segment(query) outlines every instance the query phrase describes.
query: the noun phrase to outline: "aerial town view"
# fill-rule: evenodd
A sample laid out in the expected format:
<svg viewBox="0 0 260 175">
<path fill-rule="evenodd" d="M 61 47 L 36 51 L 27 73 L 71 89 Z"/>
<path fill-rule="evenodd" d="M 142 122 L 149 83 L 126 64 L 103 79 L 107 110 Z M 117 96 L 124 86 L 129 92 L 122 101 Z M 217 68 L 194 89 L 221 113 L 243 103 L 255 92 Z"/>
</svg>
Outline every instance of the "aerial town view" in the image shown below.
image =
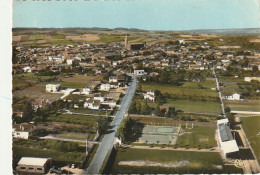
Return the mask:
<svg viewBox="0 0 260 175">
<path fill-rule="evenodd" d="M 46 25 L 28 26 L 25 19 L 24 26 L 18 18 L 20 8 L 29 8 L 29 3 L 46 3 L 41 8 L 52 8 L 46 2 L 14 1 L 14 21 L 12 33 L 12 166 L 13 174 L 256 174 L 260 173 L 260 29 L 256 27 L 224 27 L 219 30 L 213 30 L 214 26 L 205 27 L 172 29 L 163 28 L 164 22 L 160 23 L 162 29 L 154 28 L 152 24 L 150 28 L 125 26 L 119 18 L 117 25 L 111 27 L 100 17 L 91 16 L 104 23 L 103 27 L 90 21 L 92 26 L 65 26 L 59 27 L 48 26 L 40 10 L 32 10 L 40 14 L 30 17 L 39 20 L 36 24 L 46 23 Z M 75 1 L 66 3 L 75 3 L 89 4 L 94 10 L 94 3 L 129 3 L 129 9 L 136 4 L 132 2 L 102 2 L 98 1 L 80 2 Z M 243 12 L 242 6 L 238 14 L 253 13 L 254 9 Z M 170 5 L 182 2 L 177 0 L 172 3 L 164 0 L 163 2 Z M 192 1 L 194 5 L 197 2 L 211 4 L 202 0 Z M 184 14 L 185 20 L 192 20 L 192 17 L 188 18 Z M 136 21 L 146 20 L 144 16 Z M 258 15 L 256 23 L 260 25 Z M 108 23 L 112 19 L 108 16 Z M 175 25 L 183 21 L 179 20 Z M 57 1 L 52 3 L 63 3 Z"/>
</svg>

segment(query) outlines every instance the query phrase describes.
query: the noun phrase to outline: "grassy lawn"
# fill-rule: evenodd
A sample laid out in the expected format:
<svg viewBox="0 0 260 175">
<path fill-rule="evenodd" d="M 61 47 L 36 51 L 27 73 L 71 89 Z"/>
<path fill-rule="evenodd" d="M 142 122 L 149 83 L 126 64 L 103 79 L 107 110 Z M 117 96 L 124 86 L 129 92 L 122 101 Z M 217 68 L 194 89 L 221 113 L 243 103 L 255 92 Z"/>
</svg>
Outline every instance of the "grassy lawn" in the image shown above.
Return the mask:
<svg viewBox="0 0 260 175">
<path fill-rule="evenodd" d="M 231 108 L 231 110 L 247 111 L 260 111 L 260 100 L 246 101 L 230 101 L 226 100 L 224 101 L 225 105 L 226 106 Z"/>
<path fill-rule="evenodd" d="M 215 86 L 216 86 L 214 81 L 206 81 L 204 82 L 199 83 L 193 82 L 186 82 L 182 85 L 180 86 L 164 85 L 157 83 L 142 83 L 142 89 L 143 91 L 147 91 L 148 89 L 157 90 L 161 91 L 163 93 L 167 93 L 180 99 L 196 99 L 198 100 L 203 98 L 206 99 L 212 99 L 217 100 L 218 96 L 217 92 L 210 89 L 210 87 Z"/>
<path fill-rule="evenodd" d="M 80 160 L 83 155 L 84 157 L 84 152 L 63 152 L 55 150 L 45 149 L 39 149 L 26 147 L 20 146 L 13 146 L 13 164 L 16 165 L 19 161 L 21 157 L 39 157 L 46 158 L 51 157 L 53 158 L 53 162 L 55 165 L 62 166 L 73 163 L 80 164 Z"/>
<path fill-rule="evenodd" d="M 195 152 L 183 151 L 178 151 L 158 150 L 154 150 L 134 149 L 128 148 L 126 149 L 119 149 L 112 169 L 112 174 L 135 173 L 139 174 L 150 173 L 171 173 L 169 174 L 188 173 L 241 173 L 241 169 L 238 169 L 234 167 L 228 167 L 224 166 L 223 169 L 218 169 L 213 166 L 216 165 L 223 165 L 221 157 L 218 153 Z M 141 161 L 139 160 L 146 161 L 150 161 L 163 163 L 167 163 L 186 160 L 190 162 L 189 165 L 177 168 L 152 167 L 148 167 L 126 166 L 122 166 L 118 164 L 121 161 Z"/>
<path fill-rule="evenodd" d="M 16 78 L 13 78 L 12 83 L 13 90 L 17 90 L 27 88 L 25 87 L 31 86 L 37 83 L 33 82 L 32 82 Z"/>
<path fill-rule="evenodd" d="M 48 119 L 49 121 L 62 122 L 76 124 L 80 124 L 90 126 L 94 126 L 92 127 L 96 126 L 96 120 L 99 118 L 95 116 L 77 115 L 71 114 L 60 114 L 62 115 L 48 117 Z"/>
<path fill-rule="evenodd" d="M 179 109 L 185 112 L 190 112 L 207 113 L 221 113 L 221 107 L 219 102 L 208 102 L 202 101 L 184 100 L 167 100 L 167 104 L 166 105 L 173 107 L 178 110 Z"/>
<path fill-rule="evenodd" d="M 255 153 L 258 159 L 258 162 L 260 162 L 260 133 L 260 117 L 258 116 L 254 116 L 256 117 L 247 117 L 241 118 L 242 123 L 244 130 L 251 145 L 254 150 Z"/>
<path fill-rule="evenodd" d="M 181 147 L 186 147 L 186 145 L 188 145 L 187 147 L 199 148 L 213 147 L 217 145 L 215 138 L 215 128 L 201 127 L 195 127 L 192 129 L 185 129 L 186 132 L 190 132 L 182 135 L 177 138 L 176 146 Z M 200 145 L 202 146 L 199 146 Z"/>
</svg>

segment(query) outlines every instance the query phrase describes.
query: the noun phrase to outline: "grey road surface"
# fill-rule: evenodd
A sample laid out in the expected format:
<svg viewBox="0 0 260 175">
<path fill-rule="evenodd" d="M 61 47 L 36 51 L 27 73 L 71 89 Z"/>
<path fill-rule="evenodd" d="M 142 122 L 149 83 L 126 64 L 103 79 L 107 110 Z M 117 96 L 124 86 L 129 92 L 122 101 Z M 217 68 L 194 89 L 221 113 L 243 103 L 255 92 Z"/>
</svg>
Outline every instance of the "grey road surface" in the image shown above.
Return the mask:
<svg viewBox="0 0 260 175">
<path fill-rule="evenodd" d="M 115 138 L 116 132 L 121 123 L 125 116 L 125 114 L 128 110 L 136 90 L 137 84 L 137 82 L 136 77 L 131 74 L 127 74 L 132 77 L 132 81 L 131 84 L 126 90 L 125 96 L 123 98 L 119 108 L 113 120 L 110 125 L 111 129 L 107 132 L 109 133 L 105 135 L 96 152 L 95 155 L 86 171 L 88 175 L 89 174 L 98 174 L 107 154 L 112 148 L 113 146 L 113 142 Z"/>
</svg>

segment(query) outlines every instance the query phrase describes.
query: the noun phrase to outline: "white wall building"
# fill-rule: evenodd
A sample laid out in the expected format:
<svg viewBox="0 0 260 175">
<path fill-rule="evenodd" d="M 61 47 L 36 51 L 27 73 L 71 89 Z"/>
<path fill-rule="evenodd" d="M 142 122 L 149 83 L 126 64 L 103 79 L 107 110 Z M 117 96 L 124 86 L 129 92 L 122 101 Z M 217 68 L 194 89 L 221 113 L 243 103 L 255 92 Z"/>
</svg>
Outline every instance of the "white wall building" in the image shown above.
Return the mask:
<svg viewBox="0 0 260 175">
<path fill-rule="evenodd" d="M 46 174 L 51 167 L 52 162 L 51 159 L 52 158 L 45 158 L 27 157 L 22 157 L 18 163 L 18 166 L 16 167 L 16 171 L 22 174 Z"/>
<path fill-rule="evenodd" d="M 67 65 L 72 65 L 74 60 L 72 59 L 67 59 L 66 61 Z"/>
<path fill-rule="evenodd" d="M 46 87 L 46 92 L 57 92 L 59 90 L 60 86 L 60 84 L 47 84 Z"/>
<path fill-rule="evenodd" d="M 146 74 L 147 73 L 143 70 L 134 70 L 134 75 L 137 76 L 141 76 Z"/>
<path fill-rule="evenodd" d="M 81 94 L 87 95 L 91 94 L 92 90 L 93 89 L 89 87 L 85 87 L 84 89 L 83 87 Z"/>
<path fill-rule="evenodd" d="M 28 139 L 31 134 L 31 133 L 33 130 L 33 125 L 27 123 L 24 123 L 20 124 L 13 124 L 12 129 L 12 134 L 13 138 L 15 138 Z"/>
<path fill-rule="evenodd" d="M 29 66 L 24 67 L 23 69 L 25 73 L 31 73 L 32 71 L 31 67 Z"/>
<path fill-rule="evenodd" d="M 219 148 L 221 149 L 225 157 L 226 157 L 227 154 L 230 153 L 239 151 L 236 140 L 233 137 L 230 129 L 228 125 L 228 121 L 229 122 L 227 118 L 216 121 L 218 122 L 217 123 L 217 140 Z"/>
<path fill-rule="evenodd" d="M 110 84 L 101 84 L 100 86 L 100 90 L 107 91 L 109 91 L 111 87 Z"/>
<path fill-rule="evenodd" d="M 147 99 L 153 102 L 155 101 L 155 95 L 154 90 L 153 92 L 150 88 L 145 94 L 142 95 L 144 95 L 144 99 Z"/>
<path fill-rule="evenodd" d="M 240 94 L 236 93 L 232 94 L 234 95 L 229 96 L 225 96 L 225 99 L 228 100 L 241 100 Z"/>
</svg>

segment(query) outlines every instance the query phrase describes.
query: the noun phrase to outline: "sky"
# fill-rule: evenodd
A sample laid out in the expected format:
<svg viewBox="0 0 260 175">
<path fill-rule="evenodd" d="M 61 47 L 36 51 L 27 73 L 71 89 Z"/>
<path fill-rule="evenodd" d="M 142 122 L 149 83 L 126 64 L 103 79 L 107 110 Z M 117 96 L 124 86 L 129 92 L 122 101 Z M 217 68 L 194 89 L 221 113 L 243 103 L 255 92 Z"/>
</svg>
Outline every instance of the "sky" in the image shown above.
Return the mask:
<svg viewBox="0 0 260 175">
<path fill-rule="evenodd" d="M 13 0 L 13 27 L 63 28 L 70 27 L 95 27 L 114 28 L 119 27 L 145 29 L 148 30 L 182 30 L 205 29 L 218 29 L 241 28 L 260 28 L 259 8 L 259 4 L 258 0 L 58 0 L 25 0 Z"/>
</svg>

